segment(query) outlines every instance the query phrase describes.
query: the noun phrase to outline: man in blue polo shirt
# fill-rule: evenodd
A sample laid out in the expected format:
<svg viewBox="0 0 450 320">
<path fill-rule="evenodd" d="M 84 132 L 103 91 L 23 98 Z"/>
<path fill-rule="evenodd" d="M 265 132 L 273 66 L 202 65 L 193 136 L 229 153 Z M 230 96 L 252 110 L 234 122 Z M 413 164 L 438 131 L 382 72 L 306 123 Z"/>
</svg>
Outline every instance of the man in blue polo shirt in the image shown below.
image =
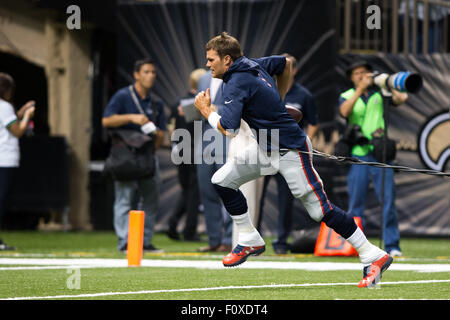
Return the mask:
<svg viewBox="0 0 450 320">
<path fill-rule="evenodd" d="M 209 89 L 196 95 L 195 105 L 214 129 L 231 138 L 239 127 L 242 119 L 255 131 L 259 146 L 256 150 L 250 146 L 224 164 L 214 175 L 211 180 L 215 186 L 227 210 L 236 224 L 238 233 L 238 244 L 222 261 L 225 268 L 241 264 L 251 255 L 259 255 L 265 251 L 265 242 L 254 226 L 248 214 L 247 202 L 239 188 L 243 184 L 264 175 L 280 172 L 288 184 L 291 191 L 295 197 L 301 199 L 311 218 L 318 222 L 322 221 L 348 241 L 357 251 L 364 266 L 364 275 L 357 287 L 371 287 L 379 282 L 382 272 L 388 268 L 393 259 L 384 251 L 369 242 L 352 217 L 329 201 L 324 190 L 323 183 L 312 165 L 311 144 L 310 140 L 287 111 L 283 100 L 287 92 L 289 76 L 291 69 L 291 62 L 281 55 L 256 59 L 249 59 L 243 56 L 239 42 L 225 32 L 213 38 L 206 44 L 207 67 L 211 69 L 213 77 L 220 78 L 224 81 L 224 105 L 221 115 L 211 109 L 211 100 Z M 259 161 L 251 160 L 256 152 Z"/>
<path fill-rule="evenodd" d="M 301 128 L 305 131 L 310 139 L 313 140 L 316 135 L 319 128 L 319 122 L 317 110 L 316 106 L 311 93 L 307 88 L 303 86 L 299 83 L 295 81 L 295 77 L 298 71 L 297 61 L 296 58 L 289 54 L 282 54 L 292 62 L 292 72 L 290 77 L 288 86 L 289 88 L 284 100 L 287 105 L 290 105 L 298 109 L 302 112 L 303 117 L 299 124 Z"/>
<path fill-rule="evenodd" d="M 131 129 L 141 132 L 141 127 L 145 125 L 148 127 L 152 122 L 156 127 L 155 150 L 160 146 L 166 127 L 163 101 L 151 92 L 156 79 L 156 69 L 153 59 L 144 59 L 135 62 L 133 75 L 135 80 L 134 84 L 123 88 L 117 91 L 110 100 L 103 114 L 102 125 L 106 128 L 114 128 Z M 145 213 L 143 250 L 149 252 L 162 252 L 151 244 L 154 231 L 155 220 L 159 207 L 159 166 L 155 155 L 156 168 L 154 176 L 132 181 L 114 181 L 115 192 L 114 211 L 114 226 L 118 240 L 118 250 L 123 252 L 127 251 L 128 227 L 128 214 L 130 210 L 135 209 L 140 204 Z"/>
</svg>

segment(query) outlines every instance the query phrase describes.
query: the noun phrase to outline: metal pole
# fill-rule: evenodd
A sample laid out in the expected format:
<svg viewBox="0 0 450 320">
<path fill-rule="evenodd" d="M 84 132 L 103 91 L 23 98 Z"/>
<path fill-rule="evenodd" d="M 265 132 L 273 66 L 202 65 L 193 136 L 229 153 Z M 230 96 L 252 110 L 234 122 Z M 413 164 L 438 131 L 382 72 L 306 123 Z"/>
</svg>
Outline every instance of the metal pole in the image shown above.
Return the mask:
<svg viewBox="0 0 450 320">
<path fill-rule="evenodd" d="M 361 22 L 360 18 L 361 14 L 361 3 L 359 0 L 356 4 L 355 17 L 355 30 L 356 34 L 355 37 L 356 43 L 355 41 L 354 47 L 355 49 L 360 50 L 361 48 Z"/>
<path fill-rule="evenodd" d="M 364 28 L 364 48 L 365 50 L 369 50 L 370 48 L 370 33 L 368 28 Z M 366 8 L 370 5 L 369 0 L 366 0 L 364 8 Z"/>
<path fill-rule="evenodd" d="M 392 33 L 393 35 L 391 47 L 392 49 L 392 53 L 397 54 L 398 52 L 398 35 L 399 31 L 398 24 L 398 0 L 394 0 L 392 3 Z"/>
<path fill-rule="evenodd" d="M 412 29 L 412 52 L 413 54 L 417 54 L 417 21 L 418 17 L 417 8 L 417 0 L 414 0 L 413 22 Z"/>
<path fill-rule="evenodd" d="M 427 54 L 429 49 L 428 46 L 429 36 L 428 31 L 429 33 L 429 3 L 425 0 L 423 3 L 423 12 L 422 39 L 422 52 L 423 54 Z"/>
<path fill-rule="evenodd" d="M 409 36 L 410 30 L 409 32 L 410 24 L 409 5 L 409 1 L 406 1 L 405 4 L 406 5 L 404 23 L 404 32 L 403 45 L 403 49 L 404 53 L 409 53 L 409 46 L 410 34 Z"/>
<path fill-rule="evenodd" d="M 347 54 L 350 50 L 351 30 L 351 0 L 345 0 L 344 11 L 344 50 Z"/>
<path fill-rule="evenodd" d="M 447 52 L 448 44 L 448 16 L 450 15 L 446 15 L 444 19 L 443 26 L 443 32 L 442 37 L 443 35 L 443 40 L 442 53 L 446 53 Z"/>
<path fill-rule="evenodd" d="M 373 48 L 375 51 L 379 51 L 380 33 L 378 29 L 375 29 L 373 33 Z M 374 0 L 374 3 L 378 6 L 380 5 L 377 0 Z M 383 22 L 383 15 L 381 15 L 381 19 Z M 384 28 L 388 27 L 384 25 L 383 25 Z"/>
<path fill-rule="evenodd" d="M 335 3 L 336 11 L 336 22 L 337 30 L 338 38 L 337 36 L 338 45 L 338 49 L 341 50 L 342 50 L 342 25 L 341 4 L 341 0 L 336 0 L 336 5 Z"/>
</svg>

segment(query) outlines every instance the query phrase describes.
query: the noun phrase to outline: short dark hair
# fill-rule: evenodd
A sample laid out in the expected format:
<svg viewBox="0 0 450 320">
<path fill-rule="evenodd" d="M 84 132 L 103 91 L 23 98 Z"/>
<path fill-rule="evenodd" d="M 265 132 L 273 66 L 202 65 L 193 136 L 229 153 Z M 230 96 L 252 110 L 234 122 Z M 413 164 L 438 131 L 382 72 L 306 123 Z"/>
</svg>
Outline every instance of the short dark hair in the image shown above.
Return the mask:
<svg viewBox="0 0 450 320">
<path fill-rule="evenodd" d="M 151 58 L 145 58 L 143 59 L 137 60 L 134 64 L 133 72 L 139 72 L 142 66 L 146 64 L 150 64 L 155 65 L 155 61 Z"/>
<path fill-rule="evenodd" d="M 6 73 L 0 72 L 0 98 L 6 100 L 6 94 L 10 89 L 14 90 L 15 84 L 14 80 L 11 75 L 10 75 Z"/>
<path fill-rule="evenodd" d="M 234 62 L 236 60 L 243 55 L 240 44 L 237 39 L 231 36 L 226 32 L 222 32 L 221 34 L 215 37 L 208 41 L 206 45 L 206 51 L 213 50 L 217 51 L 220 58 L 224 58 L 228 54 Z"/>
</svg>

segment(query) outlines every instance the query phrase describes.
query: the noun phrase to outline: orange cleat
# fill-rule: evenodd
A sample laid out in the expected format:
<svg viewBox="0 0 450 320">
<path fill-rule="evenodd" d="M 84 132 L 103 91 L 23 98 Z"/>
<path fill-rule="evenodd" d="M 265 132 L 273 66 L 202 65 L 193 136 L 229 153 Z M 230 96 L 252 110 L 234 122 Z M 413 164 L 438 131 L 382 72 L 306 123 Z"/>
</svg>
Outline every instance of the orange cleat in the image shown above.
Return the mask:
<svg viewBox="0 0 450 320">
<path fill-rule="evenodd" d="M 223 258 L 223 265 L 226 267 L 231 267 L 236 266 L 246 261 L 249 256 L 251 255 L 255 255 L 255 256 L 259 255 L 265 251 L 265 245 L 259 246 L 245 246 L 237 245 L 233 250 L 233 251 Z"/>
<path fill-rule="evenodd" d="M 365 267 L 363 271 L 363 279 L 359 282 L 358 287 L 366 287 L 370 288 L 375 286 L 380 280 L 384 271 L 389 267 L 393 260 L 393 258 L 387 254 L 381 258 L 375 261 L 369 266 Z"/>
</svg>

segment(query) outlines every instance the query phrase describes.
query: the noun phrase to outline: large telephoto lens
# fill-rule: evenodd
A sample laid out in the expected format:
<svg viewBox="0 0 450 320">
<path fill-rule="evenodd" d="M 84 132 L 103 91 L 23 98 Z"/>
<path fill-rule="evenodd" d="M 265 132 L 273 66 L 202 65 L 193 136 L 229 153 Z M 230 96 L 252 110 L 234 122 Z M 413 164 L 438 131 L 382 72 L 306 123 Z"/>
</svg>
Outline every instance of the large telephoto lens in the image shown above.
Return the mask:
<svg viewBox="0 0 450 320">
<path fill-rule="evenodd" d="M 421 89 L 422 85 L 422 78 L 419 74 L 415 73 L 405 72 L 399 72 L 392 75 L 387 79 L 387 84 L 390 89 L 394 89 L 402 92 L 406 92 L 415 93 Z"/>
</svg>

